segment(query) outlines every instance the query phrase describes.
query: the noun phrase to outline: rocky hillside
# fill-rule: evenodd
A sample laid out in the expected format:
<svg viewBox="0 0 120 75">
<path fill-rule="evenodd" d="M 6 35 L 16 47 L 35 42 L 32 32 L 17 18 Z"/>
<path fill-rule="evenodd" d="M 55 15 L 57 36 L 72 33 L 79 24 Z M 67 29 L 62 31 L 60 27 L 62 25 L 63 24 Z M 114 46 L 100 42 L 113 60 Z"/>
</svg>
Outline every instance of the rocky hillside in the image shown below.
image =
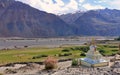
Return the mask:
<svg viewBox="0 0 120 75">
<path fill-rule="evenodd" d="M 87 35 L 91 36 L 93 35 L 108 36 L 119 36 L 120 34 L 120 10 L 112 9 L 114 10 L 110 9 L 109 9 L 105 8 L 107 9 L 97 10 L 92 10 L 85 12 L 81 14 L 80 12 L 80 14 L 76 13 L 74 15 L 70 16 L 70 18 L 66 18 L 67 20 L 71 20 L 71 17 L 73 18 L 77 16 L 76 15 L 80 16 L 75 20 L 74 18 L 74 21 L 70 21 L 73 23 L 70 23 L 70 25 L 76 27 L 76 33 L 74 34 L 79 35 Z M 61 18 L 67 23 L 68 21 L 65 20 L 65 18 Z M 64 17 L 66 17 L 67 14 L 68 17 L 68 15 L 67 13 Z M 63 15 L 61 16 L 63 17 Z"/>
<path fill-rule="evenodd" d="M 84 12 L 78 11 L 79 12 L 65 14 L 59 15 L 60 18 L 68 24 L 71 24 L 75 21 L 82 15 L 83 15 Z"/>
<path fill-rule="evenodd" d="M 11 0 L 0 0 L 0 37 L 51 37 L 62 36 L 73 35 L 73 33 L 72 28 L 57 16 L 52 14 L 37 10 L 37 9 L 30 7 L 30 6 L 17 1 Z"/>
<path fill-rule="evenodd" d="M 74 22 L 76 26 L 78 29 L 78 34 L 87 35 L 95 35 L 110 36 L 116 36 L 120 35 L 120 20 L 119 22 L 120 18 L 120 12 L 119 10 L 115 10 L 105 9 L 103 10 L 98 10 L 94 11 L 96 10 L 89 11 L 85 13 Z"/>
</svg>

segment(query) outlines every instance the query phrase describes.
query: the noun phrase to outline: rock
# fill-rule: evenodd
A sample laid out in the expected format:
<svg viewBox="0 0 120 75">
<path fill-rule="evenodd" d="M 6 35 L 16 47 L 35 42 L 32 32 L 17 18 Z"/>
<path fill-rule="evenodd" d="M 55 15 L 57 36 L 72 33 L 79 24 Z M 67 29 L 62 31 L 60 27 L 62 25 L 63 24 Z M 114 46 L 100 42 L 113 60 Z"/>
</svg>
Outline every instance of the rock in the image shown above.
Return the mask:
<svg viewBox="0 0 120 75">
<path fill-rule="evenodd" d="M 13 74 L 17 73 L 15 70 L 11 69 L 6 69 L 5 72 L 7 74 Z"/>
</svg>

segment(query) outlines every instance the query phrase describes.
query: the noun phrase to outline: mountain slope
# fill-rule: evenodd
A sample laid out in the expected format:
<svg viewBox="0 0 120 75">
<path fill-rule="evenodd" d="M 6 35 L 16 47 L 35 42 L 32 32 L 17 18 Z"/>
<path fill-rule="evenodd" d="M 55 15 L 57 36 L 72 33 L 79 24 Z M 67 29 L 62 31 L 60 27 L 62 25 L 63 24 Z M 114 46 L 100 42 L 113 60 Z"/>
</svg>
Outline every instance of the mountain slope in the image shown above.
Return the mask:
<svg viewBox="0 0 120 75">
<path fill-rule="evenodd" d="M 119 36 L 120 34 L 120 10 L 102 9 L 104 10 L 93 10 L 86 12 L 75 21 L 74 21 L 73 25 L 74 23 L 74 25 L 77 29 L 77 34 L 80 35 L 91 35 L 89 36 L 94 35 L 109 36 Z"/>
<path fill-rule="evenodd" d="M 63 36 L 72 35 L 73 33 L 72 28 L 62 20 L 58 17 L 52 14 L 47 13 L 42 11 L 40 11 L 27 5 L 17 1 L 11 0 L 0 0 L 0 36 L 5 37 L 46 37 Z"/>
<path fill-rule="evenodd" d="M 59 15 L 60 18 L 68 24 L 73 24 L 74 21 L 78 19 L 81 15 L 83 15 L 84 12 L 81 12 L 79 11 L 75 13 L 71 13 Z"/>
</svg>

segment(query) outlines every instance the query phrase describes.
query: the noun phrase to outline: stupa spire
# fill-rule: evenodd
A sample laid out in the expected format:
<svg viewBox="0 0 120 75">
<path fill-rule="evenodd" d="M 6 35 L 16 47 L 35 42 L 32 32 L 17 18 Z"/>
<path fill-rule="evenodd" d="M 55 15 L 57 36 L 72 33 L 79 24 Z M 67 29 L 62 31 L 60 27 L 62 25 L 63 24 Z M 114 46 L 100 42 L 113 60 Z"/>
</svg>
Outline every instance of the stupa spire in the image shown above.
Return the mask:
<svg viewBox="0 0 120 75">
<path fill-rule="evenodd" d="M 92 40 L 91 45 L 95 46 L 94 47 L 94 51 L 96 51 L 96 46 L 95 39 L 93 37 Z"/>
<path fill-rule="evenodd" d="M 91 41 L 91 45 L 96 45 L 95 38 L 92 38 Z"/>
</svg>

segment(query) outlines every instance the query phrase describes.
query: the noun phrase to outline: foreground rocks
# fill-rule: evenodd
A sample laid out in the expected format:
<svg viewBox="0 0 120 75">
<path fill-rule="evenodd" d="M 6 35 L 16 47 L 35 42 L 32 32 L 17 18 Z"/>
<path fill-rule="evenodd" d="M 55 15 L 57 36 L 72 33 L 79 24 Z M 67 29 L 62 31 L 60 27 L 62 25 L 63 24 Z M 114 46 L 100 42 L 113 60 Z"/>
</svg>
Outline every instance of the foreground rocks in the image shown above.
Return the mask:
<svg viewBox="0 0 120 75">
<path fill-rule="evenodd" d="M 7 67 L 0 67 L 0 73 L 4 74 L 5 75 L 120 75 L 120 61 L 115 62 L 114 65 L 113 64 L 110 68 L 109 66 L 107 67 L 91 68 L 81 66 L 71 67 L 71 61 L 64 61 L 66 62 L 62 62 L 58 63 L 58 68 L 53 70 L 44 70 L 44 65 L 42 65 L 35 63 L 21 64 L 17 64 Z"/>
<path fill-rule="evenodd" d="M 74 68 L 70 67 L 72 68 L 66 68 L 68 69 L 61 70 L 53 74 L 54 75 L 120 75 L 119 70 L 120 72 L 120 68 L 116 69 L 116 70 L 112 68 L 84 68 L 82 67 Z"/>
</svg>

